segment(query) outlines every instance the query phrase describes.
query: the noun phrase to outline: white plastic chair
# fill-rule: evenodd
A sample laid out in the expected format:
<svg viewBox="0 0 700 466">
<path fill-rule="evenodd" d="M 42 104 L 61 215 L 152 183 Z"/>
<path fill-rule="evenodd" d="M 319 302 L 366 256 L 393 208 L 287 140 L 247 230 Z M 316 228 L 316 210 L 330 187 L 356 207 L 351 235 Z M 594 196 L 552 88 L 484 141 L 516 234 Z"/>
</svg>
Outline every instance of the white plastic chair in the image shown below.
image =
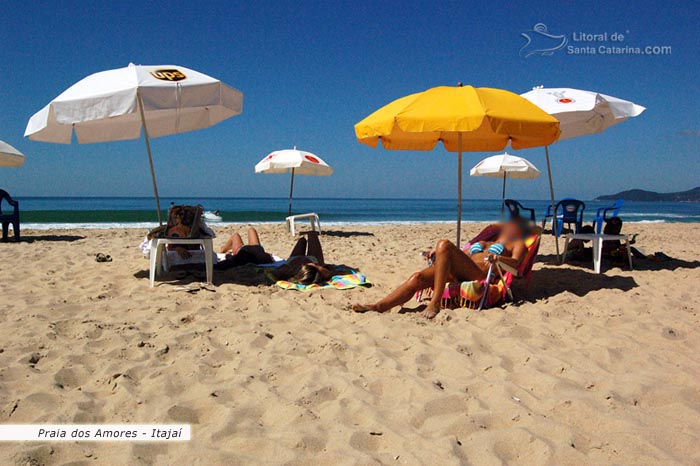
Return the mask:
<svg viewBox="0 0 700 466">
<path fill-rule="evenodd" d="M 321 230 L 320 220 L 318 214 L 314 213 L 309 213 L 305 214 L 301 214 L 286 217 L 286 223 L 287 227 L 292 235 L 295 236 L 296 232 L 295 225 L 295 221 L 300 220 L 304 220 L 308 219 L 310 223 L 312 231 L 317 231 L 320 235 Z"/>
<path fill-rule="evenodd" d="M 163 254 L 164 249 L 169 245 L 190 245 L 197 244 L 203 247 L 205 254 L 206 280 L 210 284 L 212 283 L 213 269 L 213 242 L 212 238 L 182 239 L 178 238 L 153 238 L 151 241 L 150 256 L 150 287 L 154 287 L 155 279 L 161 267 L 165 270 L 168 271 L 167 254 Z"/>
</svg>

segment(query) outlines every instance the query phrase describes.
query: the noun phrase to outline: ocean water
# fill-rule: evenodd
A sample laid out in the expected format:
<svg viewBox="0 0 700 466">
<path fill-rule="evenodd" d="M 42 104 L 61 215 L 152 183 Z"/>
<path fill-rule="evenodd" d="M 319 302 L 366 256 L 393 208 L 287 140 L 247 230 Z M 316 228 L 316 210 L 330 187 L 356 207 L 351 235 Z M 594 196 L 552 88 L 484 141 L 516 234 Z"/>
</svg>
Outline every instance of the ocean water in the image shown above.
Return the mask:
<svg viewBox="0 0 700 466">
<path fill-rule="evenodd" d="M 23 228 L 41 229 L 68 228 L 107 228 L 118 227 L 149 228 L 157 223 L 154 199 L 149 197 L 27 197 L 19 198 Z M 325 225 L 452 222 L 456 220 L 456 199 L 340 199 L 303 198 L 294 200 L 293 212 L 317 212 Z M 288 199 L 282 198 L 161 198 L 161 205 L 165 211 L 170 203 L 194 205 L 199 204 L 206 210 L 219 210 L 223 220 L 219 225 L 242 223 L 279 223 L 287 216 Z M 625 202 L 620 216 L 627 222 L 700 222 L 700 203 L 648 202 Z M 500 219 L 500 200 L 463 200 L 463 221 L 468 222 L 496 221 Z M 535 208 L 538 219 L 543 215 L 549 202 L 545 200 L 521 200 L 525 206 Z M 592 220 L 596 209 L 610 203 L 593 201 L 587 201 L 583 220 Z"/>
</svg>

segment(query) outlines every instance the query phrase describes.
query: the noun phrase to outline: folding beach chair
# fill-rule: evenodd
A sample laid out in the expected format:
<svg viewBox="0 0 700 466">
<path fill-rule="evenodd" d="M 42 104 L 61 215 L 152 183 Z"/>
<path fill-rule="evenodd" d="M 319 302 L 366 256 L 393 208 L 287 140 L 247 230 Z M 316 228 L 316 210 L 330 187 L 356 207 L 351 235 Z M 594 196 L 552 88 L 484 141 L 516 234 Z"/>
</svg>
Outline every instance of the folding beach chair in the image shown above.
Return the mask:
<svg viewBox="0 0 700 466">
<path fill-rule="evenodd" d="M 441 302 L 443 308 L 448 307 L 464 307 L 479 310 L 495 306 L 503 302 L 508 298 L 514 301 L 511 285 L 514 278 L 524 278 L 529 286 L 532 270 L 539 248 L 542 231 L 540 227 L 535 227 L 525 241 L 527 251 L 519 266 L 514 268 L 500 262 L 490 265 L 486 279 L 477 281 L 484 289 L 483 293 L 477 295 L 474 290 L 474 282 L 447 283 Z M 466 245 L 463 250 L 468 251 L 471 245 L 481 241 L 493 241 L 497 239 L 500 233 L 501 225 L 489 225 Z M 433 288 L 428 288 L 415 294 L 416 301 L 432 298 Z"/>
</svg>

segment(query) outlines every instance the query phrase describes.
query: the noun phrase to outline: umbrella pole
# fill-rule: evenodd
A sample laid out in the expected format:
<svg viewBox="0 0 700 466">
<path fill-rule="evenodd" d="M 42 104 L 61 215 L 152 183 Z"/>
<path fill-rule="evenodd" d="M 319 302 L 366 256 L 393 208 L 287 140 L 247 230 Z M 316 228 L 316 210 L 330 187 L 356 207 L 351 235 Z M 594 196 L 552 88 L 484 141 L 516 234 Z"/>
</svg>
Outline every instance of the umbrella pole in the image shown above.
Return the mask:
<svg viewBox="0 0 700 466">
<path fill-rule="evenodd" d="M 505 198 L 506 182 L 507 175 L 505 171 L 504 170 L 503 179 L 502 197 L 501 212 L 501 222 L 504 222 L 504 202 Z"/>
<path fill-rule="evenodd" d="M 458 205 L 457 228 L 457 236 L 456 245 L 461 248 L 461 228 L 462 206 L 462 136 L 461 131 L 458 136 L 459 149 L 458 158 Z"/>
<path fill-rule="evenodd" d="M 292 200 L 294 183 L 295 169 L 296 168 L 292 168 L 292 172 L 290 189 L 289 202 L 288 216 L 292 216 Z"/>
<path fill-rule="evenodd" d="M 154 167 L 152 157 L 149 137 L 144 114 L 143 103 L 139 93 L 137 93 L 137 97 L 138 101 L 140 114 L 143 128 L 144 138 L 147 150 L 150 168 L 153 187 L 154 188 L 155 200 L 159 225 L 163 225 L 161 214 L 161 209 L 160 207 L 158 190 L 155 176 Z"/>
<path fill-rule="evenodd" d="M 557 260 L 560 261 L 560 255 L 559 248 L 558 237 L 557 233 L 558 225 L 555 208 L 555 200 L 552 179 L 551 168 L 549 154 L 548 150 L 548 146 L 545 146 L 545 150 L 547 165 L 548 174 L 550 189 L 551 206 L 552 218 L 552 227 L 555 238 Z"/>
</svg>

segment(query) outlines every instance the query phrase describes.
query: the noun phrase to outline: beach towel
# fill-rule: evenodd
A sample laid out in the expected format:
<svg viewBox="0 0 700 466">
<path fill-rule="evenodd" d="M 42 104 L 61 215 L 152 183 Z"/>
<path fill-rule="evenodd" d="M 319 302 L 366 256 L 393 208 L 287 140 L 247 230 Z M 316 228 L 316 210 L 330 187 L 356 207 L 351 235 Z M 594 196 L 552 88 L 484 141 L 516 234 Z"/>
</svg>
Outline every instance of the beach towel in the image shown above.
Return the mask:
<svg viewBox="0 0 700 466">
<path fill-rule="evenodd" d="M 367 280 L 365 275 L 353 270 L 349 270 L 350 273 L 342 275 L 333 276 L 329 281 L 321 284 L 315 284 L 305 285 L 282 280 L 276 282 L 276 285 L 284 289 L 304 292 L 308 292 L 317 289 L 332 288 L 340 290 L 345 290 L 355 288 L 359 286 L 370 287 L 371 283 Z"/>
</svg>

